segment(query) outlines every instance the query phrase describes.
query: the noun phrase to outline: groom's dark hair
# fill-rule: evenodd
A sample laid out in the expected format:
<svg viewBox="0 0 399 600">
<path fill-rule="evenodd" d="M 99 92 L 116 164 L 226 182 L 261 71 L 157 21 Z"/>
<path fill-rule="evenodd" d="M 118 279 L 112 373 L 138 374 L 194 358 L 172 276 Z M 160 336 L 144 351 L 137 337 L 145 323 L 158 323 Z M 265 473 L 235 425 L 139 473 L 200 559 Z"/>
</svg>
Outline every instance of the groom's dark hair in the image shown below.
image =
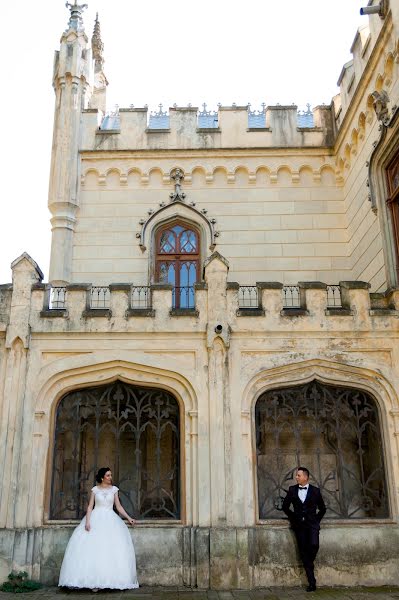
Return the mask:
<svg viewBox="0 0 399 600">
<path fill-rule="evenodd" d="M 297 471 L 302 471 L 307 477 L 309 480 L 310 474 L 309 470 L 305 467 L 299 466 L 298 468 L 297 466 Z"/>
<path fill-rule="evenodd" d="M 102 467 L 104 468 L 100 468 L 97 473 L 95 479 L 97 483 L 101 483 L 106 473 L 106 472 L 110 471 L 110 468 L 108 467 Z"/>
</svg>

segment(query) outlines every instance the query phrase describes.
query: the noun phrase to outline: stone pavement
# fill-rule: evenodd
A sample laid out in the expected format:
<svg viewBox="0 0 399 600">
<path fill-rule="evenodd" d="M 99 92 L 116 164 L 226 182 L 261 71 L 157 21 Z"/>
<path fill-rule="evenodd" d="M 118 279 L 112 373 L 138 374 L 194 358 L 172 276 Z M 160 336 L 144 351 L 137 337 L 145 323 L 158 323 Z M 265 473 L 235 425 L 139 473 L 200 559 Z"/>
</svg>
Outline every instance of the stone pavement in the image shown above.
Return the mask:
<svg viewBox="0 0 399 600">
<path fill-rule="evenodd" d="M 0 600 L 22 599 L 39 600 L 48 600 L 52 598 L 56 600 L 306 600 L 364 600 L 399 600 L 399 587 L 389 587 L 372 588 L 363 587 L 349 588 L 329 588 L 323 587 L 311 594 L 305 592 L 303 588 L 270 588 L 244 591 L 240 590 L 223 591 L 193 590 L 185 588 L 153 588 L 145 587 L 125 592 L 108 590 L 96 593 L 89 590 L 73 591 L 63 590 L 56 588 L 44 588 L 35 592 L 16 594 L 18 595 L 0 592 Z"/>
</svg>

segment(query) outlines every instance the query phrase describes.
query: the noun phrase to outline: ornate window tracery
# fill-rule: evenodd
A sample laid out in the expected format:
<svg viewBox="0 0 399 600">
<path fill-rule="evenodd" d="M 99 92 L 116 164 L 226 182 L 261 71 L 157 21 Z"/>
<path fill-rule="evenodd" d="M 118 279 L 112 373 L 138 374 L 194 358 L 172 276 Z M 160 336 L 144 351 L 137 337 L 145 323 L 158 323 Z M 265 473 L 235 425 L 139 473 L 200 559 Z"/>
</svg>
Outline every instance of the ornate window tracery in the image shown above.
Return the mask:
<svg viewBox="0 0 399 600">
<path fill-rule="evenodd" d="M 198 282 L 200 269 L 200 237 L 198 232 L 193 226 L 181 221 L 175 221 L 158 229 L 155 236 L 156 250 L 156 277 L 159 283 L 168 283 L 173 285 L 173 307 L 183 309 L 194 308 L 195 304 L 194 289 L 194 284 Z"/>
<path fill-rule="evenodd" d="M 282 518 L 281 508 L 283 499 L 293 481 L 295 468 L 300 465 L 309 467 L 313 481 L 321 490 L 328 509 L 327 516 L 334 519 L 384 518 L 389 516 L 382 443 L 378 414 L 375 402 L 367 393 L 356 389 L 326 385 L 315 380 L 304 385 L 268 391 L 259 397 L 255 409 L 257 469 L 259 512 L 259 519 Z"/>
<path fill-rule="evenodd" d="M 96 473 L 99 467 L 109 466 L 113 473 L 113 478 L 120 491 L 120 498 L 127 512 L 137 519 L 180 519 L 180 468 L 179 407 L 175 398 L 168 391 L 152 388 L 140 387 L 117 381 L 108 385 L 72 391 L 62 398 L 58 406 L 56 416 L 50 509 L 50 519 L 80 519 L 84 516 Z"/>
</svg>

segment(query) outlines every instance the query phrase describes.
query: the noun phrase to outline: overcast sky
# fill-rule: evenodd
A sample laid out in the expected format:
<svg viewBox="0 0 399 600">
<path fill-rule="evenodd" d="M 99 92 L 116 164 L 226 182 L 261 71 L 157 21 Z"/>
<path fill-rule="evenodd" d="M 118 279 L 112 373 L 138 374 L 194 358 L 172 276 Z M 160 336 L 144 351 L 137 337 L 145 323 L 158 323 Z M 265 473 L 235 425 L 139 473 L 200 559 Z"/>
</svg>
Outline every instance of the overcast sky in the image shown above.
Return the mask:
<svg viewBox="0 0 399 600">
<path fill-rule="evenodd" d="M 98 10 L 104 46 L 105 70 L 108 80 L 108 108 L 147 104 L 155 110 L 160 102 L 165 108 L 173 104 L 201 106 L 204 101 L 213 110 L 219 101 L 225 105 L 250 103 L 255 110 L 264 102 L 268 104 L 296 104 L 303 109 L 308 101 L 313 106 L 329 102 L 338 91 L 336 83 L 344 63 L 351 59 L 350 50 L 358 26 L 368 21 L 359 14 L 360 7 L 367 4 L 367 0 L 242 0 L 203 0 L 198 3 L 182 0 L 137 2 L 132 0 L 87 0 L 89 6 L 84 15 L 86 31 L 91 38 L 95 15 Z M 14 0 L 3 7 L 3 29 L 0 41 L 1 72 L 2 80 L 0 102 L 3 142 L 3 161 L 1 194 L 2 216 L 0 239 L 0 284 L 11 281 L 10 263 L 26 250 L 41 267 L 47 281 L 51 234 L 47 201 L 54 100 L 51 83 L 54 51 L 59 48 L 59 40 L 68 23 L 69 13 L 63 0 Z"/>
</svg>

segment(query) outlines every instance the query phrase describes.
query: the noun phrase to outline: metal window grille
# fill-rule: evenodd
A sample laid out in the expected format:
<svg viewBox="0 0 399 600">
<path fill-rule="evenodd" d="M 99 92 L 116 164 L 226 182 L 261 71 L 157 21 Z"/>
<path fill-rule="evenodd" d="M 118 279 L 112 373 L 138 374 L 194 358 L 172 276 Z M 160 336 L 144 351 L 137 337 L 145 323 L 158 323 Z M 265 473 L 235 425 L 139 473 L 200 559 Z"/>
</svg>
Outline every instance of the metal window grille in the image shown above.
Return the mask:
<svg viewBox="0 0 399 600">
<path fill-rule="evenodd" d="M 194 286 L 175 286 L 172 291 L 172 304 L 173 308 L 186 309 L 195 309 L 195 293 Z"/>
<path fill-rule="evenodd" d="M 91 288 L 90 295 L 90 309 L 110 309 L 110 292 L 109 287 L 98 287 L 96 286 Z"/>
<path fill-rule="evenodd" d="M 341 293 L 340 285 L 327 285 L 327 307 L 330 308 L 341 308 L 342 306 Z"/>
<path fill-rule="evenodd" d="M 285 285 L 282 290 L 283 294 L 283 308 L 300 308 L 300 301 L 299 286 L 291 285 Z"/>
<path fill-rule="evenodd" d="M 49 309 L 51 310 L 60 309 L 64 309 L 66 306 L 66 287 L 51 287 L 50 291 L 49 300 Z"/>
<path fill-rule="evenodd" d="M 51 519 L 81 519 L 85 513 L 97 470 L 108 465 L 112 471 L 114 481 L 119 488 L 122 504 L 128 513 L 139 519 L 180 519 L 180 466 L 179 407 L 175 398 L 168 391 L 152 388 L 142 388 L 117 381 L 109 385 L 73 391 L 64 396 L 59 403 L 56 415 L 50 515 Z"/>
<path fill-rule="evenodd" d="M 151 290 L 149 286 L 133 286 L 131 292 L 131 308 L 136 309 L 150 309 L 152 304 L 151 299 Z"/>
<path fill-rule="evenodd" d="M 258 308 L 259 306 L 258 288 L 255 286 L 240 286 L 239 288 L 238 299 L 240 308 Z"/>
<path fill-rule="evenodd" d="M 373 518 L 388 518 L 388 509 L 382 441 L 378 414 L 375 401 L 365 392 L 356 389 L 322 384 L 316 380 L 304 385 L 268 391 L 259 398 L 255 408 L 259 516 L 263 519 L 281 518 L 282 499 L 293 481 L 296 466 L 302 465 L 309 468 L 312 479 L 321 490 L 328 509 L 327 516 L 338 519 Z"/>
</svg>

